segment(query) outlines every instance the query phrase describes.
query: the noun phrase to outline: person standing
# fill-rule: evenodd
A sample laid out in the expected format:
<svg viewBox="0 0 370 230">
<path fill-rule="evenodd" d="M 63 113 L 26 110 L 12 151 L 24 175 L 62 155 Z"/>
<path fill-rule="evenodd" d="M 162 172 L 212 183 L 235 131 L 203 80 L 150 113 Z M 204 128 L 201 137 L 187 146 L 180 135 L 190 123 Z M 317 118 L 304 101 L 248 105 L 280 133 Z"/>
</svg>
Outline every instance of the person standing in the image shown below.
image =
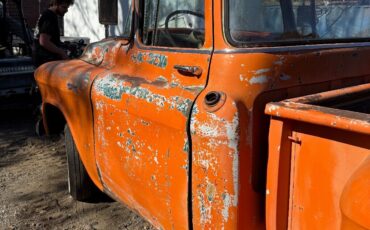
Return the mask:
<svg viewBox="0 0 370 230">
<path fill-rule="evenodd" d="M 37 67 L 46 62 L 57 60 L 69 59 L 67 55 L 63 48 L 62 49 L 63 44 L 60 39 L 60 31 L 59 27 L 58 16 L 62 17 L 68 12 L 68 8 L 74 3 L 74 0 L 51 0 L 48 9 L 42 13 L 38 20 L 35 31 L 35 47 L 34 51 L 35 63 L 36 67 Z"/>
</svg>

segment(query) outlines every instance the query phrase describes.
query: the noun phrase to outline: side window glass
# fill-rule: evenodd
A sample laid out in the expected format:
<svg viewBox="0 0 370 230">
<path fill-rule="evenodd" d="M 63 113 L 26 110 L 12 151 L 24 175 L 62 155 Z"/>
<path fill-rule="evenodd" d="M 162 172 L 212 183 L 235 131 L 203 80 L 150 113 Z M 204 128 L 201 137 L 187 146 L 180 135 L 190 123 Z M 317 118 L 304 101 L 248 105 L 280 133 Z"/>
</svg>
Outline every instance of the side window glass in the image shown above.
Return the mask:
<svg viewBox="0 0 370 230">
<path fill-rule="evenodd" d="M 204 0 L 144 0 L 144 14 L 141 32 L 142 42 L 146 45 L 171 47 L 190 48 L 202 48 L 204 41 Z"/>
</svg>

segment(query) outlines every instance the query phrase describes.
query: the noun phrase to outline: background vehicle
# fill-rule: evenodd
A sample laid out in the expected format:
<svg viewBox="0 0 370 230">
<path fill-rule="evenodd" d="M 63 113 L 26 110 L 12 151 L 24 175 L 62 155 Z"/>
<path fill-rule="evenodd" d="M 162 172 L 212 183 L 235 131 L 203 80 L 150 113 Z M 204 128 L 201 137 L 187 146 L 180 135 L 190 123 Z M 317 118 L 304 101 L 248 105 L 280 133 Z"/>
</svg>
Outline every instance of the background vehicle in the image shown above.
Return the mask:
<svg viewBox="0 0 370 230">
<path fill-rule="evenodd" d="M 112 197 L 125 203 L 149 220 L 154 226 L 164 229 L 252 229 L 279 228 L 279 225 L 266 225 L 266 196 L 268 145 L 270 118 L 263 112 L 267 103 L 370 82 L 370 68 L 368 64 L 370 49 L 368 24 L 360 24 L 355 31 L 350 25 L 357 25 L 356 12 L 361 12 L 368 19 L 367 9 L 361 1 L 323 3 L 316 1 L 305 2 L 295 1 L 210 1 L 158 1 L 144 0 L 136 2 L 123 26 L 125 32 L 122 37 L 109 39 L 89 45 L 80 60 L 46 64 L 37 70 L 36 77 L 43 99 L 43 116 L 46 133 L 56 133 L 66 129 L 68 159 L 74 159 L 69 165 L 70 194 L 78 200 L 87 200 L 95 195 L 90 188 L 92 184 Z M 107 24 L 115 22 L 115 3 L 100 3 L 101 21 Z M 328 28 L 318 26 L 322 19 L 331 24 Z M 316 11 L 325 12 L 318 17 Z M 251 17 L 246 13 L 252 8 Z"/>
<path fill-rule="evenodd" d="M 0 40 L 0 109 L 21 108 L 25 106 L 32 107 L 37 107 L 40 103 L 40 96 L 37 92 L 36 85 L 34 78 L 34 67 L 32 46 L 33 42 L 33 33 L 26 23 L 23 13 L 23 8 L 22 1 L 18 0 L 11 0 L 12 5 L 8 1 L 0 0 L 0 23 L 1 27 Z M 79 38 L 63 37 L 62 39 L 66 42 L 64 47 L 68 52 L 69 58 L 76 58 L 81 56 L 84 48 L 89 41 L 89 38 Z M 8 10 L 7 6 L 12 6 Z"/>
<path fill-rule="evenodd" d="M 22 1 L 13 1 L 16 12 L 11 12 L 13 16 L 9 16 L 6 1 L 2 0 L 0 3 L 0 22 L 1 26 L 0 53 L 0 108 L 10 108 L 34 104 L 36 99 L 35 88 L 36 85 L 33 77 L 34 67 L 32 59 L 32 31 L 26 26 L 22 11 Z"/>
</svg>

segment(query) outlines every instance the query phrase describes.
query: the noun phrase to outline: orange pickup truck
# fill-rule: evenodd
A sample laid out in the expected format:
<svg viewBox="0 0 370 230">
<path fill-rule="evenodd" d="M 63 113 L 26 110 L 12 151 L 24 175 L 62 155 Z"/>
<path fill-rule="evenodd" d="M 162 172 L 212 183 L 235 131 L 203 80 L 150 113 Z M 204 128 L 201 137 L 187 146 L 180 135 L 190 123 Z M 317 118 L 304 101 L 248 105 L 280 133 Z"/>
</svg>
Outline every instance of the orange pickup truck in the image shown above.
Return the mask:
<svg viewBox="0 0 370 230">
<path fill-rule="evenodd" d="M 368 89 L 370 78 L 370 10 L 368 1 L 270 0 L 175 0 L 137 0 L 129 2 L 123 13 L 122 36 L 90 44 L 79 59 L 47 63 L 38 68 L 35 75 L 43 99 L 42 112 L 45 130 L 49 134 L 65 132 L 68 163 L 69 192 L 77 200 L 88 201 L 101 191 L 132 208 L 159 229 L 313 229 L 322 227 L 326 229 L 370 229 L 368 220 L 370 191 L 368 159 L 369 153 L 369 90 L 362 92 L 364 109 L 360 111 L 331 113 L 348 108 L 320 102 L 321 94 L 341 95 L 342 90 L 357 91 L 343 88 L 359 85 Z M 107 1 L 99 3 L 101 21 L 109 25 L 117 21 L 117 0 Z M 310 95 L 314 96 L 271 104 L 291 98 Z M 337 116 L 348 114 L 346 125 Z M 357 105 L 358 97 L 353 96 L 353 103 Z M 340 146 L 331 148 L 331 142 Z"/>
</svg>

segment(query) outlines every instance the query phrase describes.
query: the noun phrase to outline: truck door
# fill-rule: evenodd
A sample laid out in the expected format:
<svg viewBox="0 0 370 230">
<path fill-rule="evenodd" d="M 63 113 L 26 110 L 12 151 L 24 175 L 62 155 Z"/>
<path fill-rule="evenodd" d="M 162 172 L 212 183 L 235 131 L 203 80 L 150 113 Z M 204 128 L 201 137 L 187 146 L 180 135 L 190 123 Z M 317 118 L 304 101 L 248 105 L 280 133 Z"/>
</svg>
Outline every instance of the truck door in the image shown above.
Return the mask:
<svg viewBox="0 0 370 230">
<path fill-rule="evenodd" d="M 143 0 L 136 11 L 138 17 L 135 40 L 130 45 L 122 47 L 118 53 L 115 67 L 96 78 L 92 91 L 92 99 L 94 114 L 95 143 L 97 164 L 101 178 L 107 192 L 135 209 L 157 227 L 164 229 L 183 229 L 189 227 L 191 218 L 188 204 L 191 199 L 189 192 L 190 160 L 188 125 L 193 103 L 206 84 L 212 49 L 212 0 L 187 1 L 181 0 Z"/>
</svg>

